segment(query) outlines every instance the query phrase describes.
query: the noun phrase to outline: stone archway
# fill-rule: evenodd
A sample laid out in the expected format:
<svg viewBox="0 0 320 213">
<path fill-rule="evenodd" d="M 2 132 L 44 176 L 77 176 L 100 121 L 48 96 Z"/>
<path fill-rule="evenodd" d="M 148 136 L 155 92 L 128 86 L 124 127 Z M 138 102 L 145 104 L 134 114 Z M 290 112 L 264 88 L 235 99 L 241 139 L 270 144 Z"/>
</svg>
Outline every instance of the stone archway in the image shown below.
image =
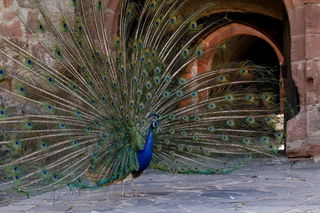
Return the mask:
<svg viewBox="0 0 320 213">
<path fill-rule="evenodd" d="M 220 44 L 224 41 L 232 37 L 239 35 L 251 35 L 259 38 L 263 40 L 269 44 L 274 50 L 278 58 L 280 66 L 284 63 L 284 57 L 279 47 L 266 35 L 260 31 L 250 26 L 238 23 L 232 23 L 227 25 L 226 25 L 216 30 L 208 36 L 203 40 L 202 44 L 205 48 L 209 48 L 212 46 L 216 46 Z M 213 58 L 211 57 L 214 53 L 214 51 L 209 54 L 208 53 L 208 57 Z"/>
<path fill-rule="evenodd" d="M 285 102 L 285 98 L 284 83 L 281 72 L 281 68 L 284 62 L 284 57 L 280 49 L 273 40 L 262 32 L 250 26 L 238 23 L 232 23 L 221 27 L 217 29 L 209 35 L 201 42 L 201 46 L 206 50 L 212 49 L 212 47 L 219 47 L 222 43 L 231 38 L 241 35 L 246 35 L 258 38 L 262 40 L 268 44 L 272 49 L 276 55 L 278 60 L 277 64 L 280 65 L 279 81 L 279 85 L 280 91 L 279 90 L 280 99 L 279 97 L 280 106 L 280 110 L 281 114 L 284 114 Z M 192 69 L 187 72 L 185 76 L 188 78 L 191 78 L 197 74 L 206 72 L 211 69 L 213 62 L 213 57 L 217 52 L 215 49 L 211 50 L 201 58 L 201 63 L 194 62 Z M 209 94 L 202 93 L 200 96 L 205 97 Z"/>
</svg>

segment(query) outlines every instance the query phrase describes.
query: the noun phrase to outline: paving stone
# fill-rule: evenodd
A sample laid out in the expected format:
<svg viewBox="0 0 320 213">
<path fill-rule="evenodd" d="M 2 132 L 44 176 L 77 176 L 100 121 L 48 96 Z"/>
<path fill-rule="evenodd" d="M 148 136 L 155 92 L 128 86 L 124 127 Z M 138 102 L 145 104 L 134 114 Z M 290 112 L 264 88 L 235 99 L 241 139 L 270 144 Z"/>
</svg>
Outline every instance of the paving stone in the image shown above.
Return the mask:
<svg viewBox="0 0 320 213">
<path fill-rule="evenodd" d="M 16 198 L 13 196 L 9 197 L 11 202 L 8 206 L 5 196 L 1 196 L 0 207 L 0 213 L 18 212 L 35 213 L 45 212 L 98 213 L 112 212 L 127 213 L 168 213 L 172 212 L 177 213 L 193 212 L 206 213 L 230 213 L 234 212 L 247 213 L 276 213 L 280 212 L 287 213 L 320 213 L 320 165 L 306 162 L 298 162 L 292 166 L 288 163 L 282 163 L 269 159 L 257 159 L 251 164 L 236 172 L 224 175 L 191 175 L 171 174 L 155 170 L 149 170 L 136 180 L 136 185 L 143 197 L 120 197 L 121 189 L 120 184 L 115 184 L 101 190 L 89 191 L 71 191 L 64 189 L 47 193 L 27 199 Z M 131 186 L 125 186 L 129 195 Z"/>
</svg>

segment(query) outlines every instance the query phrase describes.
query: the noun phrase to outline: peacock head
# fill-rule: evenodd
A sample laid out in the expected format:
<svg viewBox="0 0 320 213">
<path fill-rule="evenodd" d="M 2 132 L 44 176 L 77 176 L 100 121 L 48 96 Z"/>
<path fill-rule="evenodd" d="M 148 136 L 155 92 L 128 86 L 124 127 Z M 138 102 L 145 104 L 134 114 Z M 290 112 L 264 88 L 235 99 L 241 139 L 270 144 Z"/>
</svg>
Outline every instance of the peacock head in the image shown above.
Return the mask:
<svg viewBox="0 0 320 213">
<path fill-rule="evenodd" d="M 153 119 L 151 121 L 150 127 L 152 130 L 157 129 L 157 127 L 161 124 L 159 122 Z M 160 117 L 159 115 L 155 114 L 151 114 L 147 117 L 150 118 L 151 118 L 151 117 L 156 119 Z"/>
<path fill-rule="evenodd" d="M 152 120 L 150 126 L 150 128 L 154 130 L 154 129 L 158 129 L 157 128 L 160 124 L 158 121 L 154 120 Z"/>
</svg>

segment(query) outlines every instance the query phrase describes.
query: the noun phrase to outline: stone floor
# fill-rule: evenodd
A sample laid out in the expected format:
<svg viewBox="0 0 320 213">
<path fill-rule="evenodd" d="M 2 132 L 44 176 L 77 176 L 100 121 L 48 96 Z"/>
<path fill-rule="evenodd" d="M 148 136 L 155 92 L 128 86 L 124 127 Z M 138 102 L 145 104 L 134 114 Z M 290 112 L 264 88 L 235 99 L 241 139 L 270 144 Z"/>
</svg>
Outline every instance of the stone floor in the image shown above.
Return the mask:
<svg viewBox="0 0 320 213">
<path fill-rule="evenodd" d="M 54 212 L 97 213 L 101 212 L 146 213 L 164 212 L 181 213 L 192 212 L 207 213 L 227 213 L 231 212 L 252 213 L 320 213 L 320 163 L 315 164 L 310 162 L 298 162 L 291 167 L 289 164 L 267 159 L 260 159 L 255 161 L 250 165 L 240 170 L 230 174 L 213 176 L 199 175 L 187 175 L 171 174 L 153 170 L 149 170 L 137 180 L 137 187 L 144 196 L 120 198 L 120 185 L 116 184 L 102 190 L 73 192 L 66 190 L 61 190 L 14 202 L 9 205 L 0 207 L 0 213 L 31 212 L 43 213 Z"/>
</svg>

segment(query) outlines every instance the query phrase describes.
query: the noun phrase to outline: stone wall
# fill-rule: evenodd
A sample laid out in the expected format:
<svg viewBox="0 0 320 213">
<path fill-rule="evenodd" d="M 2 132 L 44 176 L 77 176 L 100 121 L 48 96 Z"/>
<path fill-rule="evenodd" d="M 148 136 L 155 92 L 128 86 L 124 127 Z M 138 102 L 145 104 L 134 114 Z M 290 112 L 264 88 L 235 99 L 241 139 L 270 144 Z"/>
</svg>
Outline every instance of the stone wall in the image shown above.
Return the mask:
<svg viewBox="0 0 320 213">
<path fill-rule="evenodd" d="M 320 94 L 320 86 L 319 82 L 320 78 L 320 21 L 320 0 L 284 0 L 285 5 L 287 10 L 290 23 L 291 45 L 291 66 L 292 76 L 298 90 L 300 102 L 300 111 L 298 115 L 287 123 L 287 155 L 290 157 L 299 157 L 320 155 L 320 106 L 319 102 Z"/>
</svg>

